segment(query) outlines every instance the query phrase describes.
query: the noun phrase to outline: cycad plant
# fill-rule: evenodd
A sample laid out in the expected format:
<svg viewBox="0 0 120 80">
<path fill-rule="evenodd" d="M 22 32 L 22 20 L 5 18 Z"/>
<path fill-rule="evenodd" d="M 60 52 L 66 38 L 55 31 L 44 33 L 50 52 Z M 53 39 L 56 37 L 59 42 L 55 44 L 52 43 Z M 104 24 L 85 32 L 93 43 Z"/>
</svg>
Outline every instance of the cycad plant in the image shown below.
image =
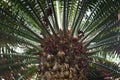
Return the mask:
<svg viewBox="0 0 120 80">
<path fill-rule="evenodd" d="M 120 77 L 120 70 L 119 65 L 114 63 L 110 60 L 107 59 L 106 55 L 112 56 L 119 60 L 119 47 L 120 43 L 119 26 L 118 28 L 119 21 L 117 16 L 119 12 L 120 6 L 120 0 L 0 0 L 0 78 L 7 80 L 34 80 L 32 79 L 39 80 L 65 80 L 63 79 L 72 80 L 103 80 L 107 77 L 111 77 L 113 78 Z"/>
</svg>

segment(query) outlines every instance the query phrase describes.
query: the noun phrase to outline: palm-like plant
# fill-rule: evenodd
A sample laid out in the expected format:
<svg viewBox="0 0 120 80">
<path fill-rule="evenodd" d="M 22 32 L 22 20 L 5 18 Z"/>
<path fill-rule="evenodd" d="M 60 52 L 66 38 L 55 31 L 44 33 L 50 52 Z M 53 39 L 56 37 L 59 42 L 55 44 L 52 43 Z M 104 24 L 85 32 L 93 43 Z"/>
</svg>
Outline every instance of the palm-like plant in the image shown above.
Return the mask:
<svg viewBox="0 0 120 80">
<path fill-rule="evenodd" d="M 7 80 L 25 80 L 33 78 L 36 80 L 45 80 L 43 79 L 52 80 L 62 79 L 83 80 L 94 80 L 103 79 L 107 76 L 116 77 L 120 77 L 120 70 L 119 66 L 113 63 L 106 59 L 104 55 L 114 53 L 119 57 L 119 46 L 120 42 L 119 29 L 118 25 L 119 23 L 117 16 L 120 6 L 120 1 L 118 0 L 59 0 L 5 0 L 1 0 L 0 3 L 0 78 Z M 23 49 L 22 53 L 15 51 L 15 47 Z M 99 57 L 100 52 L 104 57 Z"/>
</svg>

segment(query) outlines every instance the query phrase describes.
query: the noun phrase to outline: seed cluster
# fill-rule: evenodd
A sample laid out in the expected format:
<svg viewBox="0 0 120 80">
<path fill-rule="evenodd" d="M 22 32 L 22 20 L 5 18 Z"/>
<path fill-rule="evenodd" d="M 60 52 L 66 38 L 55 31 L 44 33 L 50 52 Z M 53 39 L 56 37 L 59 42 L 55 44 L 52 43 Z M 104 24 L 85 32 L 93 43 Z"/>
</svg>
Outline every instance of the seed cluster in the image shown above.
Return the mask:
<svg viewBox="0 0 120 80">
<path fill-rule="evenodd" d="M 87 53 L 86 55 L 85 50 L 81 41 L 80 43 L 78 40 L 78 38 L 73 38 L 75 37 L 70 36 L 70 32 L 68 31 L 65 36 L 62 31 L 60 31 L 57 36 L 57 37 L 52 36 L 49 38 L 44 39 L 43 43 L 41 45 L 42 49 L 43 47 L 43 51 L 40 55 L 40 59 L 39 70 L 40 76 L 41 74 L 40 78 L 51 80 L 51 79 L 53 80 L 62 79 L 60 80 L 65 79 L 82 80 L 86 80 L 85 77 L 85 72 L 87 65 Z"/>
</svg>

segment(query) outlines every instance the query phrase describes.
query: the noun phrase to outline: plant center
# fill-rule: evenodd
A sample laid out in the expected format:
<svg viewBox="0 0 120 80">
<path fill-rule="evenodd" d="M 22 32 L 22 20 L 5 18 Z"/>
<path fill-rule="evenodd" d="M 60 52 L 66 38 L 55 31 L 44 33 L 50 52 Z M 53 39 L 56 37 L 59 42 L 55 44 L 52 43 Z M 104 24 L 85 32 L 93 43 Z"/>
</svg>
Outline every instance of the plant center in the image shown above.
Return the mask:
<svg viewBox="0 0 120 80">
<path fill-rule="evenodd" d="M 70 79 L 81 80 L 85 80 L 85 70 L 87 66 L 87 55 L 83 46 L 83 43 L 78 41 L 80 40 L 79 39 L 71 36 L 70 34 L 71 34 L 69 30 L 65 35 L 61 30 L 57 35 L 57 37 L 53 36 L 51 36 L 47 38 L 45 38 L 41 45 L 42 49 L 43 47 L 43 51 L 40 55 L 40 57 L 39 72 L 41 76 L 40 77 L 44 79 Z"/>
</svg>

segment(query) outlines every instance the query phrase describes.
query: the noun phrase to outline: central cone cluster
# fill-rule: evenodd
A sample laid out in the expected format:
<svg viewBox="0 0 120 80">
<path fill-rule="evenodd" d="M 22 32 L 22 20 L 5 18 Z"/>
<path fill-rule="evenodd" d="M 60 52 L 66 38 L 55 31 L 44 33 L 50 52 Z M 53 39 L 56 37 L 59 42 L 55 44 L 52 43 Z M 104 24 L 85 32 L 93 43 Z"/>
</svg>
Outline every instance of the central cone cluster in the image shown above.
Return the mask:
<svg viewBox="0 0 120 80">
<path fill-rule="evenodd" d="M 65 35 L 61 30 L 57 35 L 57 37 L 53 36 L 49 37 L 44 39 L 43 43 L 41 45 L 42 49 L 43 47 L 43 51 L 40 55 L 40 61 L 39 68 L 40 78 L 43 79 L 53 80 L 62 79 L 66 79 L 81 80 L 85 80 L 85 74 L 86 76 L 85 72 L 87 65 L 87 55 L 83 46 L 82 42 L 81 41 L 80 43 L 78 38 L 75 38 L 70 35 L 71 33 L 68 31 Z"/>
</svg>

